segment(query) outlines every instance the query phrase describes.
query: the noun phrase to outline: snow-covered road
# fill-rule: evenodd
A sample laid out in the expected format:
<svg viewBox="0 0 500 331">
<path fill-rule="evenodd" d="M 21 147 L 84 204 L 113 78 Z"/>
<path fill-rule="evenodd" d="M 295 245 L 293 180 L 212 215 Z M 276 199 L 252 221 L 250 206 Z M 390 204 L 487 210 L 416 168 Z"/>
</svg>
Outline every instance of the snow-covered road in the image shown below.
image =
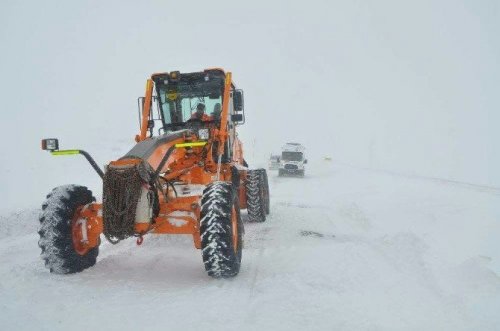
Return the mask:
<svg viewBox="0 0 500 331">
<path fill-rule="evenodd" d="M 235 279 L 215 280 L 206 276 L 199 251 L 195 250 L 189 236 L 148 236 L 139 248 L 132 239 L 114 246 L 104 243 L 96 266 L 79 274 L 62 276 L 49 274 L 39 256 L 36 211 L 28 210 L 0 217 L 0 324 L 4 330 L 295 330 L 500 330 L 500 245 L 497 237 L 500 232 L 500 191 L 396 175 L 313 160 L 305 178 L 278 178 L 274 172 L 270 174 L 271 196 L 271 215 L 264 224 L 245 223 L 245 246 L 241 272 Z"/>
</svg>

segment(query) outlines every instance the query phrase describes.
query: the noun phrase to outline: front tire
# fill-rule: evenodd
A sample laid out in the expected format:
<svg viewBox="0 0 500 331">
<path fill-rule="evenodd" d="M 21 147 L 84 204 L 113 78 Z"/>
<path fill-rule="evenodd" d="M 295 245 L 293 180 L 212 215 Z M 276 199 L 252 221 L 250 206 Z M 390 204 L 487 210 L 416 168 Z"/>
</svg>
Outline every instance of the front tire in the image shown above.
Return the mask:
<svg viewBox="0 0 500 331">
<path fill-rule="evenodd" d="M 47 199 L 43 204 L 39 219 L 40 223 L 40 228 L 38 232 L 40 236 L 38 244 L 42 251 L 41 255 L 46 267 L 53 273 L 62 274 L 67 274 L 80 272 L 94 265 L 95 265 L 99 250 L 99 245 L 90 249 L 83 255 L 78 254 L 74 247 L 72 235 L 72 224 L 77 210 L 81 207 L 95 201 L 91 191 L 84 186 L 70 185 L 66 185 L 55 188 L 47 195 Z"/>
<path fill-rule="evenodd" d="M 237 192 L 232 184 L 228 182 L 215 182 L 208 185 L 203 192 L 201 203 L 200 228 L 202 255 L 205 268 L 209 276 L 216 278 L 227 278 L 236 276 L 239 273 L 242 255 L 243 241 L 243 225 L 240 214 Z"/>
</svg>

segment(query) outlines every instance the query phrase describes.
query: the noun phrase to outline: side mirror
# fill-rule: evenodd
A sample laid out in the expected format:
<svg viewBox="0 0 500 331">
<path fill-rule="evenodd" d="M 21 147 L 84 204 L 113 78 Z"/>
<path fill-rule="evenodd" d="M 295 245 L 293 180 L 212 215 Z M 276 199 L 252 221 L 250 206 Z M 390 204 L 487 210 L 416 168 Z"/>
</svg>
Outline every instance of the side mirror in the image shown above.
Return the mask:
<svg viewBox="0 0 500 331">
<path fill-rule="evenodd" d="M 47 139 L 43 139 L 41 143 L 42 149 L 42 150 L 55 151 L 59 150 L 58 138 L 49 138 Z"/>
<path fill-rule="evenodd" d="M 234 109 L 235 111 L 239 112 L 244 110 L 244 103 L 243 90 L 235 90 L 233 95 L 233 99 Z"/>
<path fill-rule="evenodd" d="M 304 164 L 308 164 L 306 163 L 308 162 L 306 158 L 304 161 Z"/>
<path fill-rule="evenodd" d="M 231 115 L 231 121 L 237 123 L 243 122 L 243 114 L 235 114 Z"/>
</svg>

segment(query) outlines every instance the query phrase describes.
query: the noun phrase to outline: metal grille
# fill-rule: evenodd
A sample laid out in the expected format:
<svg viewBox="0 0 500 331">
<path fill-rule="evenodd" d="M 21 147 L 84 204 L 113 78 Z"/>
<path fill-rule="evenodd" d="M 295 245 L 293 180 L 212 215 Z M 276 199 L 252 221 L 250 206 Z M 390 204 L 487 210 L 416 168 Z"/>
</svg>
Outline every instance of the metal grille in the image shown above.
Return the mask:
<svg viewBox="0 0 500 331">
<path fill-rule="evenodd" d="M 107 171 L 104 176 L 103 187 L 103 211 L 104 235 L 110 242 L 114 243 L 134 235 L 134 229 L 137 205 L 141 192 L 141 187 L 143 181 L 140 175 L 138 165 L 128 165 L 126 166 L 109 166 Z"/>
<path fill-rule="evenodd" d="M 298 168 L 298 166 L 296 165 L 291 164 L 287 164 L 283 167 L 287 170 L 297 170 Z"/>
</svg>

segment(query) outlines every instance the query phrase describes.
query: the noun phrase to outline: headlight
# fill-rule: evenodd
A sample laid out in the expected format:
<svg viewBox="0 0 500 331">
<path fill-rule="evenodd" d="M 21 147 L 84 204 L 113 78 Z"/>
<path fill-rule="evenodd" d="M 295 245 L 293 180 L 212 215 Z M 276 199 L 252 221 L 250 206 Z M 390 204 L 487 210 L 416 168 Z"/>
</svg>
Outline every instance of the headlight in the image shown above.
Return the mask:
<svg viewBox="0 0 500 331">
<path fill-rule="evenodd" d="M 200 140 L 208 140 L 209 138 L 209 129 L 205 129 L 207 128 L 203 129 L 199 129 L 198 132 L 198 136 Z"/>
<path fill-rule="evenodd" d="M 48 139 L 43 139 L 42 142 L 42 150 L 55 151 L 59 149 L 58 143 L 58 139 L 54 138 L 50 138 Z"/>
</svg>

